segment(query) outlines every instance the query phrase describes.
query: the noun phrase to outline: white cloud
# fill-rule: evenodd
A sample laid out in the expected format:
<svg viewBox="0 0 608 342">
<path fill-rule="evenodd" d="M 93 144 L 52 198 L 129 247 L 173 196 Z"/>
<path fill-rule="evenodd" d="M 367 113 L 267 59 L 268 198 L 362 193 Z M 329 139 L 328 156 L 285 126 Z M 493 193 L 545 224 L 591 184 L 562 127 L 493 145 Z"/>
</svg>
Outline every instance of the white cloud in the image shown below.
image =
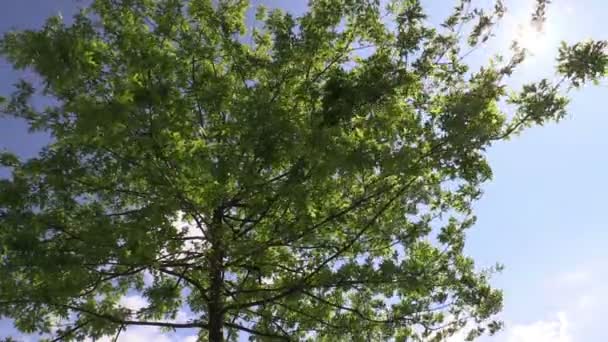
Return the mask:
<svg viewBox="0 0 608 342">
<path fill-rule="evenodd" d="M 150 341 L 159 342 L 168 342 L 177 341 L 172 339 L 168 337 L 166 333 L 162 333 L 159 328 L 153 327 L 146 327 L 134 326 L 126 329 L 119 337 L 118 342 L 152 342 Z M 100 342 L 109 342 L 113 341 L 113 338 L 108 337 L 98 340 Z"/>
<path fill-rule="evenodd" d="M 198 337 L 194 335 L 190 336 L 188 336 L 184 338 L 182 342 L 196 342 L 198 341 Z"/>
<path fill-rule="evenodd" d="M 174 333 L 161 332 L 161 328 L 149 326 L 131 326 L 122 331 L 118 339 L 118 342 L 197 342 L 197 337 L 193 335 L 182 337 Z M 95 341 L 99 342 L 110 342 L 114 341 L 114 336 L 107 336 Z M 85 342 L 94 342 L 90 339 L 86 339 Z"/>
<path fill-rule="evenodd" d="M 179 334 L 162 332 L 160 328 L 144 326 L 131 326 L 122 332 L 119 337 L 117 342 L 197 342 L 197 335 L 179 336 Z M 95 341 L 99 342 L 110 342 L 114 341 L 114 336 L 107 336 Z M 94 342 L 90 338 L 84 341 L 87 342 Z"/>
<path fill-rule="evenodd" d="M 160 328 L 151 326 L 130 326 L 121 332 L 118 342 L 197 342 L 197 337 L 193 335 L 182 337 L 177 334 L 173 333 L 162 332 Z M 34 334 L 30 335 L 19 334 L 15 331 L 13 334 L 14 329 L 6 328 L 12 326 L 12 321 L 8 320 L 0 320 L 0 338 L 10 335 L 26 342 L 39 340 L 40 336 Z M 140 310 L 148 305 L 146 299 L 139 295 L 131 295 L 120 298 L 119 305 L 135 311 Z M 177 314 L 175 320 L 168 320 L 171 322 L 176 322 L 183 323 L 191 320 L 195 318 L 194 316 L 189 314 L 184 310 L 180 310 Z M 110 342 L 114 341 L 114 336 L 107 336 L 96 340 L 98 342 Z M 93 342 L 93 339 L 85 339 L 85 342 Z"/>
<path fill-rule="evenodd" d="M 120 305 L 131 310 L 136 311 L 137 311 L 147 306 L 148 306 L 148 302 L 142 297 L 138 295 L 129 295 L 131 296 L 126 296 L 121 298 L 119 302 Z"/>
<path fill-rule="evenodd" d="M 148 306 L 149 304 L 147 300 L 143 297 L 139 295 L 130 295 L 121 298 L 119 302 L 120 306 L 127 308 L 133 311 L 137 311 Z M 182 309 L 177 312 L 175 319 L 168 321 L 172 322 L 183 323 L 195 319 L 194 315 L 189 314 Z"/>
<path fill-rule="evenodd" d="M 147 270 L 146 269 L 143 273 L 143 279 L 145 286 L 150 286 L 153 284 L 154 278 L 153 274 Z"/>
<path fill-rule="evenodd" d="M 465 329 L 460 330 L 446 340 L 445 342 L 461 342 L 465 341 L 466 335 L 469 330 L 470 329 L 463 328 Z"/>
<path fill-rule="evenodd" d="M 570 331 L 570 323 L 565 312 L 559 312 L 554 319 L 537 321 L 529 324 L 515 324 L 508 327 L 505 332 L 506 336 L 506 342 L 572 342 L 574 341 Z"/>
<path fill-rule="evenodd" d="M 204 234 L 198 226 L 193 220 L 187 220 L 186 215 L 180 211 L 177 215 L 177 219 L 173 223 L 173 224 L 177 230 L 181 233 L 183 238 L 197 238 L 185 241 L 183 245 L 183 250 L 186 252 L 190 251 L 199 250 L 204 247 Z M 166 252 L 165 250 L 160 254 L 165 254 Z"/>
<path fill-rule="evenodd" d="M 594 308 L 594 306 L 598 305 L 600 302 L 595 296 L 588 294 L 583 294 L 577 299 L 576 304 L 576 310 L 584 311 L 588 311 Z"/>
</svg>

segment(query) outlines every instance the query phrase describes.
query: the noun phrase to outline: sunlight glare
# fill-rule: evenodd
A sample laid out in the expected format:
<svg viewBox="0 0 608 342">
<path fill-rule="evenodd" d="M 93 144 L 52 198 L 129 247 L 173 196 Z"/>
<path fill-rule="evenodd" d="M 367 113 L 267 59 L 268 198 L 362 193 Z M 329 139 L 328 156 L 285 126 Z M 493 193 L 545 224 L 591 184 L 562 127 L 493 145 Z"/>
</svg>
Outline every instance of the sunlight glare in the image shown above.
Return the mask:
<svg viewBox="0 0 608 342">
<path fill-rule="evenodd" d="M 526 49 L 533 56 L 542 54 L 546 49 L 548 45 L 549 38 L 547 35 L 548 28 L 546 24 L 543 30 L 539 30 L 530 24 L 524 25 L 520 24 L 515 27 L 515 32 L 513 32 L 513 38 L 518 42 L 519 46 Z"/>
</svg>

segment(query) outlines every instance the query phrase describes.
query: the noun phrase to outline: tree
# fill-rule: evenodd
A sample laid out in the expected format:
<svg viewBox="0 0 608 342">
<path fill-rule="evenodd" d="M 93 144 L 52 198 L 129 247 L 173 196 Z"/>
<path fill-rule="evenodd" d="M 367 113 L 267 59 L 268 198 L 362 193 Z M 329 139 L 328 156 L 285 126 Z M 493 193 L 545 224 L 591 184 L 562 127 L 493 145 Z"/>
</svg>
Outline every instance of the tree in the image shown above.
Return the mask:
<svg viewBox="0 0 608 342">
<path fill-rule="evenodd" d="M 66 25 L 60 17 L 50 18 L 42 29 L 7 33 L 1 41 L 0 52 L 17 68 L 34 70 L 40 78 L 39 87 L 22 80 L 2 103 L 3 114 L 27 120 L 32 130 L 48 132 L 52 139 L 36 158 L 23 160 L 5 150 L 0 156 L 0 165 L 12 171 L 0 184 L 0 316 L 13 318 L 18 329 L 62 341 L 115 336 L 134 325 L 200 329 L 200 341 L 236 341 L 240 332 L 255 340 L 369 341 L 374 340 L 441 340 L 466 327 L 471 339 L 502 327 L 493 317 L 501 308 L 501 292 L 489 286 L 489 275 L 497 269 L 479 270 L 463 252 L 465 231 L 476 222 L 470 204 L 481 195 L 481 184 L 492 177 L 483 153 L 494 142 L 510 138 L 526 127 L 563 118 L 567 101 L 563 91 L 603 76 L 606 68 L 606 42 L 583 42 L 561 48 L 557 63 L 562 81 L 539 80 L 514 93 L 504 84 L 526 53 L 514 43 L 509 57 L 497 57 L 476 71 L 465 62 L 467 53 L 487 41 L 505 9 L 500 1 L 491 9 L 476 8 L 467 0 L 459 1 L 440 27 L 429 26 L 421 4 L 415 0 L 392 1 L 386 8 L 375 0 L 311 0 L 308 12 L 298 17 L 282 11 L 256 8 L 257 27 L 246 30 L 246 0 L 95 0 Z M 119 305 L 123 295 L 136 292 L 147 298 L 148 305 L 138 311 Z M 546 2 L 540 0 L 531 20 L 542 26 Z M 46 107 L 34 106 L 31 99 L 40 95 L 48 98 Z M 175 315 L 186 307 L 192 318 L 180 322 Z M 501 103 L 506 101 L 516 115 L 508 118 Z"/>
</svg>

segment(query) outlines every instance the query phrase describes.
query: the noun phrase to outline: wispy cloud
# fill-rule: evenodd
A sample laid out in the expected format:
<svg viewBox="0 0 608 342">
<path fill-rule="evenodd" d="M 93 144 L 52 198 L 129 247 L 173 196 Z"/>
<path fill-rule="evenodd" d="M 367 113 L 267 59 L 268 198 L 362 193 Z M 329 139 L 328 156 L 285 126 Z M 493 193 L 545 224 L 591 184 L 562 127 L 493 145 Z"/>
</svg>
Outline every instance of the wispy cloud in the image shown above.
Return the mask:
<svg viewBox="0 0 608 342">
<path fill-rule="evenodd" d="M 576 287 L 585 286 L 589 284 L 592 280 L 592 272 L 587 269 L 578 269 L 571 271 L 562 273 L 557 275 L 551 282 L 551 286 L 563 288 L 564 287 Z"/>
<path fill-rule="evenodd" d="M 506 337 L 505 342 L 573 342 L 574 340 L 570 331 L 570 324 L 566 313 L 562 312 L 559 312 L 554 319 L 534 321 L 528 324 L 516 324 L 508 326 L 504 334 Z"/>
</svg>

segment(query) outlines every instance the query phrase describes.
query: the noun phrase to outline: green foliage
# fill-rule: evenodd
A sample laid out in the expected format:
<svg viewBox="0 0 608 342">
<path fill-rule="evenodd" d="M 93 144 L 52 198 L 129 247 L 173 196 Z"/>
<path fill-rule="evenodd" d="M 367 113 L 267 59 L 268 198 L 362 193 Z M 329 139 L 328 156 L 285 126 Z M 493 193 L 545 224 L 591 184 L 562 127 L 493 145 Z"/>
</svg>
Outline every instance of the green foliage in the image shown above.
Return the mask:
<svg viewBox="0 0 608 342">
<path fill-rule="evenodd" d="M 300 18 L 279 10 L 255 9 L 258 29 L 247 31 L 248 2 L 241 0 L 95 0 L 67 26 L 60 17 L 50 18 L 42 29 L 8 32 L 0 42 L 0 53 L 17 68 L 34 70 L 42 81 L 40 90 L 23 80 L 16 84 L 14 93 L 0 102 L 3 114 L 26 120 L 32 129 L 51 133 L 52 141 L 33 159 L 21 161 L 9 152 L 0 153 L 0 166 L 11 169 L 11 176 L 0 183 L 0 316 L 13 318 L 23 332 L 39 332 L 66 340 L 114 336 L 132 325 L 156 325 L 167 329 L 200 328 L 200 341 L 237 340 L 239 332 L 249 333 L 252 340 L 368 341 L 383 340 L 439 341 L 467 327 L 470 339 L 499 330 L 502 324 L 491 319 L 502 307 L 502 293 L 489 285 L 490 270 L 476 270 L 473 260 L 463 255 L 466 230 L 476 222 L 470 206 L 481 194 L 480 186 L 492 176 L 483 152 L 496 141 L 507 139 L 529 126 L 562 119 L 567 101 L 562 90 L 604 76 L 607 61 L 605 42 L 586 42 L 560 48 L 558 70 L 565 78 L 556 85 L 545 79 L 514 92 L 504 84 L 526 54 L 515 46 L 510 58 L 497 58 L 477 70 L 466 64 L 461 48 L 485 43 L 506 9 L 500 1 L 491 10 L 476 8 L 467 0 L 460 1 L 440 27 L 429 27 L 422 5 L 416 0 L 391 1 L 387 8 L 368 0 L 314 0 Z M 149 303 L 139 311 L 120 306 L 121 297 L 138 292 Z M 52 99 L 45 108 L 35 108 L 30 101 L 37 92 Z M 542 24 L 547 1 L 540 1 L 532 20 Z M 517 109 L 509 119 L 498 104 L 506 100 Z M 175 321 L 184 306 L 194 315 L 186 321 Z"/>
<path fill-rule="evenodd" d="M 608 57 L 605 52 L 608 46 L 608 42 L 604 41 L 584 41 L 569 46 L 563 42 L 559 50 L 558 61 L 558 71 L 563 75 L 569 79 L 573 86 L 578 87 L 586 82 L 591 81 L 596 82 L 606 74 L 606 68 L 608 64 Z"/>
</svg>

